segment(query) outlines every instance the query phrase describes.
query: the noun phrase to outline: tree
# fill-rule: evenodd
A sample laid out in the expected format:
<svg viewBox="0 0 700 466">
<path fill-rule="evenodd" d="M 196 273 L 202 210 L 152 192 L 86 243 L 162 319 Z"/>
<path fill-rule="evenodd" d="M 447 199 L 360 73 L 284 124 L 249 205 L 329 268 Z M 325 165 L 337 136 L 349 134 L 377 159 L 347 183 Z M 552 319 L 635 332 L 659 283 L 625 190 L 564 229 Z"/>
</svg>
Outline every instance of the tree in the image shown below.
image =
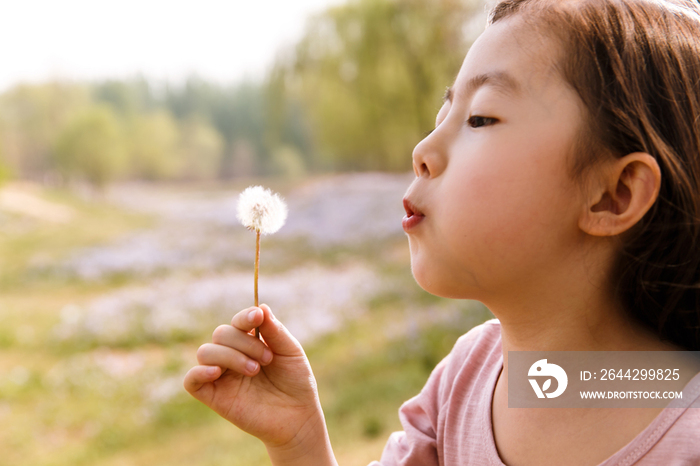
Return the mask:
<svg viewBox="0 0 700 466">
<path fill-rule="evenodd" d="M 71 181 L 77 178 L 86 180 L 98 190 L 102 190 L 106 184 L 123 173 L 126 163 L 125 150 L 120 125 L 112 109 L 105 105 L 96 105 L 76 117 L 63 131 L 58 138 L 55 150 L 55 163 L 67 181 Z"/>
<path fill-rule="evenodd" d="M 122 81 L 116 80 L 108 80 L 95 84 L 92 90 L 92 96 L 98 102 L 103 102 L 108 104 L 119 114 L 124 117 L 129 117 L 138 114 L 147 113 L 156 110 L 159 105 L 163 106 L 154 95 L 153 85 L 142 76 Z"/>
<path fill-rule="evenodd" d="M 90 105 L 88 87 L 66 83 L 53 82 L 37 85 L 19 85 L 5 92 L 0 98 L 0 122 L 3 128 L 2 151 L 8 168 L 18 176 L 25 178 L 44 179 L 54 171 L 52 151 L 59 134 L 67 124 Z"/>
<path fill-rule="evenodd" d="M 404 170 L 410 168 L 410 154 L 413 147 L 423 134 L 434 126 L 435 113 L 441 104 L 440 98 L 455 77 L 468 46 L 463 30 L 467 21 L 483 4 L 477 1 L 439 0 L 360 0 L 331 9 L 316 17 L 309 23 L 304 36 L 292 53 L 279 58 L 270 82 L 276 92 L 292 104 L 302 103 L 311 122 L 317 155 L 315 165 L 327 165 L 342 169 L 365 169 Z"/>
<path fill-rule="evenodd" d="M 218 176 L 221 162 L 224 143 L 221 135 L 201 118 L 192 118 L 180 125 L 180 148 L 183 153 L 184 166 L 180 178 L 193 180 L 214 179 Z"/>
<path fill-rule="evenodd" d="M 139 114 L 128 121 L 126 135 L 129 166 L 129 174 L 138 178 L 148 180 L 170 179 L 178 177 L 182 172 L 184 164 L 179 145 L 179 136 L 177 123 L 168 112 L 162 110 L 147 114 Z"/>
<path fill-rule="evenodd" d="M 2 186 L 8 179 L 12 178 L 13 173 L 10 167 L 5 158 L 3 148 L 3 135 L 2 126 L 0 126 L 0 186 Z"/>
</svg>

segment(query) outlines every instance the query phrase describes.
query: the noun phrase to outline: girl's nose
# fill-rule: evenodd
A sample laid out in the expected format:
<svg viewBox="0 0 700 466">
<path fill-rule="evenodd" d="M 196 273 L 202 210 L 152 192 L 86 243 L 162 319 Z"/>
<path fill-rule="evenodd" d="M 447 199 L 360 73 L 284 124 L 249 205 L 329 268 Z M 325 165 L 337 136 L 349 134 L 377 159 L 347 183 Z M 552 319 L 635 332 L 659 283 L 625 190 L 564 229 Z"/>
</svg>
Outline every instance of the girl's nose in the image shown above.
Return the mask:
<svg viewBox="0 0 700 466">
<path fill-rule="evenodd" d="M 446 167 L 447 159 L 439 139 L 440 135 L 434 130 L 418 143 L 414 149 L 412 157 L 413 159 L 413 167 L 416 177 L 426 176 L 432 178 L 439 176 Z"/>
</svg>

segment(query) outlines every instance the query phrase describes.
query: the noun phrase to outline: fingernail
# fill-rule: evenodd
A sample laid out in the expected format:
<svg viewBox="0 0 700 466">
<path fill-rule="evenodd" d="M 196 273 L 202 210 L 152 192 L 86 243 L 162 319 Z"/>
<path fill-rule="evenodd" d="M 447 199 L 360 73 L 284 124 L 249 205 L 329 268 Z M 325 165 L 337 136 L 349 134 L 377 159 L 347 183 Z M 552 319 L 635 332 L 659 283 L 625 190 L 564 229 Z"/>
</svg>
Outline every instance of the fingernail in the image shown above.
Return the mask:
<svg viewBox="0 0 700 466">
<path fill-rule="evenodd" d="M 210 377 L 214 376 L 217 372 L 218 368 L 216 367 L 208 367 L 206 370 L 206 375 Z"/>
<path fill-rule="evenodd" d="M 258 311 L 258 308 L 256 308 L 249 312 L 248 316 L 248 320 L 252 323 L 255 319 Z"/>
<path fill-rule="evenodd" d="M 272 360 L 273 354 L 268 348 L 266 348 L 263 353 L 262 358 L 261 358 L 263 363 L 267 364 L 268 363 Z"/>
<path fill-rule="evenodd" d="M 247 360 L 246 367 L 247 371 L 251 373 L 255 372 L 257 369 L 258 365 L 255 361 L 249 360 L 248 362 Z"/>
</svg>

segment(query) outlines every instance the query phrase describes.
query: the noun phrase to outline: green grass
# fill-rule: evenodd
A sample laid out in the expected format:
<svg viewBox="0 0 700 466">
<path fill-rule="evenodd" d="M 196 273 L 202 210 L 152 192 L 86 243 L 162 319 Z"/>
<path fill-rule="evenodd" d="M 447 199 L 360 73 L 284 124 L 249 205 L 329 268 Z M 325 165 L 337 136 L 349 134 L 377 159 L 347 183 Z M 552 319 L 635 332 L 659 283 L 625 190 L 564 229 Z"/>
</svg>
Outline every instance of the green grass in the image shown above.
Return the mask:
<svg viewBox="0 0 700 466">
<path fill-rule="evenodd" d="M 68 223 L 51 223 L 33 219 L 24 218 L 18 215 L 9 215 L 9 219 L 0 230 L 0 291 L 14 291 L 24 288 L 64 286 L 55 276 L 49 277 L 42 273 L 42 264 L 49 264 L 64 258 L 77 248 L 93 246 L 107 243 L 132 231 L 148 227 L 153 223 L 153 219 L 147 216 L 128 213 L 102 202 L 90 202 L 81 200 L 61 191 L 45 192 L 44 198 L 72 208 L 75 213 L 74 218 Z"/>
</svg>

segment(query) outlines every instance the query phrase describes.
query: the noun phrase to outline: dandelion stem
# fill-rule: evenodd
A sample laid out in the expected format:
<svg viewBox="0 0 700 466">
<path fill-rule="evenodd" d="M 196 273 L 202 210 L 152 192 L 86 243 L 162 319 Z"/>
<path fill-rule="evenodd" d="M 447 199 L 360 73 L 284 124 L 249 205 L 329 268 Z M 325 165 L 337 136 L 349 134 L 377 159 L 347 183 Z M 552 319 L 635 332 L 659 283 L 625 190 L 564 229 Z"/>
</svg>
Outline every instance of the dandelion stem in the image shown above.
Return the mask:
<svg viewBox="0 0 700 466">
<path fill-rule="evenodd" d="M 258 230 L 256 230 L 256 251 L 255 255 L 254 278 L 254 303 L 256 307 L 259 305 L 258 284 L 259 268 L 260 252 L 260 248 L 261 232 Z M 256 338 L 260 338 L 259 328 L 256 328 L 255 331 Z"/>
</svg>

